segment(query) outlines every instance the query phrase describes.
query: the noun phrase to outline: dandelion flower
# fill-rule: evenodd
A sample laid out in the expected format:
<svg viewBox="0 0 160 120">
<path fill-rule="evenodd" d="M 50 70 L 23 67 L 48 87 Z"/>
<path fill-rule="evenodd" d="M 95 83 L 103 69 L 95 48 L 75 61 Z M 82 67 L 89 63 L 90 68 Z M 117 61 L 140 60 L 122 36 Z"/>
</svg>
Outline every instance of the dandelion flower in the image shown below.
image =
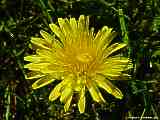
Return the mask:
<svg viewBox="0 0 160 120">
<path fill-rule="evenodd" d="M 88 90 L 93 100 L 100 103 L 105 101 L 99 89 L 102 88 L 110 94 L 112 94 L 115 98 L 122 99 L 123 95 L 121 91 L 109 81 L 119 79 L 119 77 L 129 61 L 129 59 L 121 56 L 113 54 L 117 51 L 125 47 L 127 45 L 123 43 L 118 43 L 110 44 L 116 34 L 110 27 L 104 26 L 96 35 L 93 28 L 89 29 L 89 17 L 87 16 L 81 15 L 78 21 L 74 18 L 67 19 L 59 18 L 58 19 L 59 26 L 53 23 L 49 25 L 50 28 L 54 34 L 50 34 L 44 31 L 40 31 L 42 38 L 37 38 L 35 37 L 31 38 L 31 42 L 36 46 L 36 55 L 30 55 L 25 57 L 25 60 L 31 62 L 24 67 L 32 71 L 26 79 L 39 79 L 33 83 L 32 88 L 35 89 L 42 87 L 51 83 L 56 80 L 60 81 L 51 92 L 49 96 L 49 100 L 54 102 L 58 97 L 63 104 L 64 102 L 64 110 L 66 111 L 69 109 L 73 96 L 76 92 L 79 98 L 77 102 L 80 113 L 83 113 L 85 110 L 85 103 L 86 99 L 85 96 L 85 92 Z"/>
</svg>

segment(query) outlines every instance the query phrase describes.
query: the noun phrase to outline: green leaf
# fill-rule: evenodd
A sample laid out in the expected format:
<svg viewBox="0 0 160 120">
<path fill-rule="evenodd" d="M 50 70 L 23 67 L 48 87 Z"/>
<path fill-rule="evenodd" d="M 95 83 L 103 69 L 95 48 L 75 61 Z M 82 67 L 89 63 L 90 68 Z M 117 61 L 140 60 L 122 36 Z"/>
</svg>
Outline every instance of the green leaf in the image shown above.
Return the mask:
<svg viewBox="0 0 160 120">
<path fill-rule="evenodd" d="M 127 44 L 128 44 L 129 40 L 128 36 L 128 32 L 126 28 L 126 25 L 124 17 L 123 10 L 121 9 L 118 10 L 119 20 L 120 24 L 123 38 L 123 42 Z"/>
<path fill-rule="evenodd" d="M 153 54 L 154 57 L 160 55 L 160 49 L 156 50 Z"/>
</svg>

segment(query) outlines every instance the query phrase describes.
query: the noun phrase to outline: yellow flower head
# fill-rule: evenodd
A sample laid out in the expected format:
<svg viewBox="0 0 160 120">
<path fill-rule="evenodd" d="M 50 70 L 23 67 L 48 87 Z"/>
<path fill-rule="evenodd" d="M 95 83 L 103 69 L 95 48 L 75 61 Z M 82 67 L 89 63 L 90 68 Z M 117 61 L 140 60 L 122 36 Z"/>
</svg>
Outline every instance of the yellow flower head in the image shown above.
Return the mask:
<svg viewBox="0 0 160 120">
<path fill-rule="evenodd" d="M 89 17 L 86 17 L 82 14 L 77 21 L 75 18 L 65 19 L 59 18 L 58 20 L 59 26 L 53 23 L 49 25 L 51 29 L 54 34 L 50 34 L 44 31 L 39 31 L 43 38 L 32 38 L 31 41 L 33 44 L 37 46 L 36 55 L 25 56 L 25 60 L 31 62 L 24 67 L 32 71 L 27 79 L 39 78 L 32 86 L 34 90 L 49 84 L 58 79 L 60 82 L 51 92 L 49 98 L 50 101 L 53 101 L 60 97 L 60 101 L 65 104 L 64 108 L 66 112 L 68 110 L 74 93 L 78 93 L 79 97 L 78 101 L 78 106 L 80 113 L 83 113 L 85 109 L 85 91 L 88 89 L 94 101 L 99 102 L 105 102 L 105 101 L 100 92 L 99 88 L 102 88 L 117 98 L 122 99 L 123 95 L 119 89 L 112 84 L 109 80 L 113 80 L 118 79 L 124 69 L 129 62 L 128 58 L 113 55 L 116 51 L 126 46 L 126 44 L 120 43 L 122 44 L 116 43 L 110 45 L 111 41 L 115 37 L 115 33 L 112 29 L 105 26 L 95 34 L 93 28 L 89 30 Z"/>
</svg>

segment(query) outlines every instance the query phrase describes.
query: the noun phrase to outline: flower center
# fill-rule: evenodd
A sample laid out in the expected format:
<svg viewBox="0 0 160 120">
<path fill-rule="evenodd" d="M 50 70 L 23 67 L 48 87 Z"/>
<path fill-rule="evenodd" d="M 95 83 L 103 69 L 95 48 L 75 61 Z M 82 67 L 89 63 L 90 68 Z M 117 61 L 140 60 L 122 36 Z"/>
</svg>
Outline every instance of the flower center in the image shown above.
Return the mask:
<svg viewBox="0 0 160 120">
<path fill-rule="evenodd" d="M 77 60 L 83 63 L 87 63 L 93 60 L 93 57 L 88 53 L 80 53 L 82 54 L 78 54 L 76 57 Z"/>
</svg>

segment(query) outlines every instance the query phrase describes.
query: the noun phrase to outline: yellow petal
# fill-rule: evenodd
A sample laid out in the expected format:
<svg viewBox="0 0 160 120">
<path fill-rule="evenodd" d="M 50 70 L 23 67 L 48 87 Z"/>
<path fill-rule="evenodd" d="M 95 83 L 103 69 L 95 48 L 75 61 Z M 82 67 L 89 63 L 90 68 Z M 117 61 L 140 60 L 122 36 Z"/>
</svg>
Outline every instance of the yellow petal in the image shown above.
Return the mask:
<svg viewBox="0 0 160 120">
<path fill-rule="evenodd" d="M 89 32 L 89 16 L 80 15 L 78 23 L 78 30 L 82 32 L 82 33 L 85 32 Z"/>
<path fill-rule="evenodd" d="M 75 18 L 70 18 L 70 26 L 72 27 L 72 31 L 73 29 L 76 33 L 77 29 L 77 23 Z"/>
<path fill-rule="evenodd" d="M 55 51 L 51 50 L 53 51 L 42 49 L 37 49 L 36 52 L 37 56 L 41 57 L 42 58 L 44 59 L 42 60 L 49 61 L 51 64 L 51 62 L 55 62 L 56 58 L 55 53 Z"/>
<path fill-rule="evenodd" d="M 65 71 L 63 67 L 63 66 L 58 65 L 54 64 L 49 64 L 49 65 L 45 67 L 42 69 L 39 70 L 43 73 L 49 73 L 51 74 L 54 73 L 52 74 L 56 73 L 60 72 L 58 73 L 63 72 Z"/>
<path fill-rule="evenodd" d="M 108 26 L 104 26 L 100 31 L 99 30 L 94 40 L 94 42 L 97 46 L 97 50 L 101 50 L 102 51 L 110 44 L 112 40 L 115 36 L 116 35 L 114 31 L 112 32 L 111 33 L 112 29 L 113 28 L 108 28 Z"/>
<path fill-rule="evenodd" d="M 121 99 L 123 98 L 123 94 L 122 93 L 118 88 L 114 88 L 114 89 L 111 94 L 116 97 L 116 98 Z"/>
<path fill-rule="evenodd" d="M 64 108 L 65 112 L 67 112 L 70 106 L 72 99 L 72 95 L 70 96 L 69 97 L 66 102 L 64 106 Z"/>
<path fill-rule="evenodd" d="M 116 66 L 109 65 L 105 65 L 105 67 L 103 69 L 99 70 L 97 70 L 97 73 L 105 75 L 107 77 L 117 77 L 121 75 L 123 70 L 124 70 L 125 65 L 119 66 L 121 65 L 114 65 Z M 109 68 L 109 69 L 108 70 L 108 68 Z"/>
<path fill-rule="evenodd" d="M 81 33 L 81 31 L 85 32 L 83 31 L 85 28 L 85 19 L 84 15 L 80 15 L 78 23 L 78 29 Z"/>
<path fill-rule="evenodd" d="M 62 78 L 64 74 L 63 72 L 53 72 L 55 73 L 51 73 L 55 79 L 60 80 L 62 80 Z"/>
<path fill-rule="evenodd" d="M 53 24 L 49 24 L 49 26 L 53 33 L 54 32 L 59 39 L 60 37 L 61 42 L 64 43 L 65 37 L 61 30 L 57 25 L 52 23 Z"/>
<path fill-rule="evenodd" d="M 66 103 L 67 99 L 71 96 L 72 96 L 72 88 L 71 87 L 66 85 L 66 86 L 62 92 L 60 99 L 61 102 Z"/>
<path fill-rule="evenodd" d="M 106 58 L 112 54 L 113 53 L 125 47 L 126 47 L 127 44 L 121 43 L 120 44 L 116 43 L 112 45 L 106 49 L 104 53 L 105 57 Z"/>
<path fill-rule="evenodd" d="M 117 98 L 120 99 L 124 98 L 123 97 L 123 95 L 121 91 L 108 80 L 104 78 L 106 77 L 100 76 L 96 76 L 98 77 L 94 80 L 97 82 L 98 86 L 104 89 L 110 94 L 111 94 Z"/>
<path fill-rule="evenodd" d="M 74 90 L 78 92 L 81 90 L 83 83 L 83 78 L 79 76 L 79 78 L 78 76 L 76 82 L 75 80 Z"/>
<path fill-rule="evenodd" d="M 40 33 L 45 40 L 50 44 L 53 44 L 54 37 L 52 36 L 48 33 L 42 30 L 41 29 Z"/>
<path fill-rule="evenodd" d="M 86 84 L 89 91 L 94 101 L 99 102 L 105 102 L 104 98 L 102 97 L 101 93 L 98 88 L 94 82 L 95 81 L 87 80 L 87 84 Z"/>
<path fill-rule="evenodd" d="M 100 73 L 108 77 L 109 76 L 111 77 L 118 76 L 122 75 L 122 71 L 124 71 L 129 69 L 133 66 L 130 65 L 130 60 L 126 58 L 117 56 L 118 57 L 110 57 L 105 60 L 104 59 L 104 64 L 101 66 L 100 67 L 98 71 L 97 69 L 97 73 Z M 108 69 L 109 68 L 111 69 Z"/>
<path fill-rule="evenodd" d="M 51 92 L 49 96 L 49 100 L 52 101 L 56 100 L 61 94 L 61 90 L 64 85 L 64 84 L 63 80 L 62 82 L 55 86 L 55 87 Z"/>
<path fill-rule="evenodd" d="M 45 76 L 45 75 L 40 72 L 34 71 L 27 73 L 26 79 L 32 79 L 39 78 Z"/>
<path fill-rule="evenodd" d="M 53 82 L 54 81 L 56 80 L 54 79 L 49 78 L 49 76 L 44 76 L 46 77 L 43 77 L 39 79 L 35 82 L 32 84 L 32 88 L 35 89 L 37 89 L 44 86 L 49 84 Z"/>
<path fill-rule="evenodd" d="M 41 62 L 43 58 L 37 55 L 31 55 L 24 57 L 24 60 L 27 61 L 36 63 Z"/>
<path fill-rule="evenodd" d="M 93 26 L 90 30 L 91 35 L 94 36 L 95 34 L 94 35 L 94 30 L 95 30 Z"/>
<path fill-rule="evenodd" d="M 73 92 L 72 88 L 73 86 L 72 87 L 73 83 L 72 85 L 73 82 L 72 82 L 74 78 L 74 75 L 72 74 L 65 76 L 64 77 L 63 83 L 65 87 L 63 88 L 60 99 L 61 102 L 66 103 L 67 99 L 71 96 L 72 96 Z"/>
<path fill-rule="evenodd" d="M 48 48 L 50 47 L 46 46 L 47 45 L 45 40 L 41 38 L 32 37 L 31 40 L 32 43 L 40 47 L 46 49 L 50 49 Z"/>
<path fill-rule="evenodd" d="M 87 32 L 89 32 L 89 16 L 86 16 L 85 25 L 85 29 L 86 27 Z"/>
<path fill-rule="evenodd" d="M 63 65 L 62 67 L 60 63 L 56 63 L 56 60 L 52 59 L 51 60 L 53 61 L 43 61 L 39 63 L 34 63 L 34 62 L 24 65 L 24 68 L 28 68 L 30 70 L 43 72 L 41 73 L 51 73 L 60 72 L 64 72 L 65 71 L 63 67 Z M 44 57 L 41 58 L 46 59 Z M 55 63 L 50 63 L 53 62 Z M 47 59 L 47 56 L 46 57 Z"/>
<path fill-rule="evenodd" d="M 30 63 L 25 65 L 24 64 L 24 68 L 28 68 L 30 70 L 36 71 L 40 71 L 48 66 L 50 63 Z"/>
<path fill-rule="evenodd" d="M 115 56 L 107 58 L 108 63 L 109 62 L 112 62 L 120 64 L 125 64 L 129 62 L 130 62 L 129 58 L 124 57 L 120 56 Z"/>
<path fill-rule="evenodd" d="M 29 70 L 38 71 L 44 73 L 50 73 L 55 72 L 56 69 L 52 69 L 48 66 L 52 65 L 49 63 L 31 63 L 24 65 L 24 68 L 28 68 Z"/>
<path fill-rule="evenodd" d="M 69 24 L 68 19 L 66 19 L 58 18 L 58 22 L 60 26 L 61 30 L 65 36 L 65 37 L 71 33 L 71 28 Z"/>
<path fill-rule="evenodd" d="M 77 28 L 77 23 L 75 18 L 70 18 L 70 27 L 72 28 L 71 31 L 72 31 L 70 35 L 70 37 L 68 41 L 69 42 L 68 45 L 69 43 L 72 44 L 77 42 L 77 34 L 79 34 Z"/>
<path fill-rule="evenodd" d="M 81 89 L 80 96 L 78 103 L 78 106 L 80 113 L 84 113 L 85 109 L 85 86 Z"/>
<path fill-rule="evenodd" d="M 105 43 L 102 47 L 102 51 L 103 51 L 109 46 L 111 42 L 117 35 L 118 34 L 114 31 L 113 31 L 104 39 L 106 39 Z"/>
</svg>

